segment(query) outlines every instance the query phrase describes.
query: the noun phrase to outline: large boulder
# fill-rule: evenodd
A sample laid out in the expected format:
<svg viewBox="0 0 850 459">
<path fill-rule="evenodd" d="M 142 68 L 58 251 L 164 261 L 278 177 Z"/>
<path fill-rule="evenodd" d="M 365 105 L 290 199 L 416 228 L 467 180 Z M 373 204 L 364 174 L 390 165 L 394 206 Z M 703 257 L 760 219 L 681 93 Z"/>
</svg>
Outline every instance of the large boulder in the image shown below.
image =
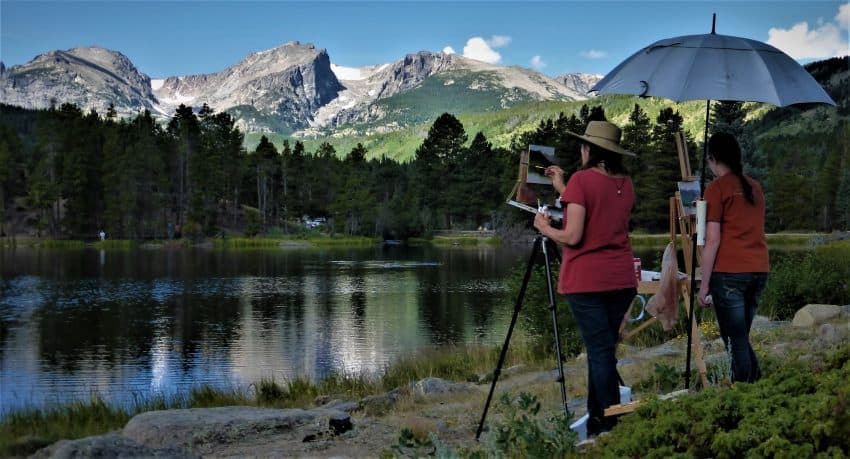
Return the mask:
<svg viewBox="0 0 850 459">
<path fill-rule="evenodd" d="M 834 318 L 840 315 L 845 310 L 842 306 L 819 304 L 809 304 L 798 310 L 793 319 L 792 325 L 796 327 L 810 327 L 815 326 Z"/>
<path fill-rule="evenodd" d="M 295 442 L 301 442 L 308 438 L 328 433 L 337 427 L 331 423 L 339 423 L 341 418 L 348 418 L 348 414 L 337 410 L 317 408 L 312 410 L 290 409 L 272 409 L 249 407 L 223 407 L 219 408 L 168 410 L 143 413 L 132 418 L 122 431 L 124 436 L 142 445 L 153 447 L 176 447 L 203 454 L 211 452 L 233 443 L 272 437 L 279 438 L 288 438 Z"/>
<path fill-rule="evenodd" d="M 38 451 L 30 457 L 40 459 L 55 459 L 96 457 L 115 458 L 185 458 L 198 457 L 183 449 L 174 447 L 164 448 L 151 447 L 142 445 L 117 433 L 113 432 L 108 434 L 83 438 L 75 440 L 62 440 Z"/>
</svg>

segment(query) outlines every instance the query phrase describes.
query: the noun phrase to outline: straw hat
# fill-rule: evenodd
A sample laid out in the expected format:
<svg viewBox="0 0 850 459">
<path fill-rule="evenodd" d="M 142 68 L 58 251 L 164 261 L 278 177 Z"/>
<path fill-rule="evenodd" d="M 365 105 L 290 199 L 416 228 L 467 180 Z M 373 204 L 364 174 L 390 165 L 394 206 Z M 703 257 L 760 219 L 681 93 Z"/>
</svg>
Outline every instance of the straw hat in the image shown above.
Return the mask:
<svg viewBox="0 0 850 459">
<path fill-rule="evenodd" d="M 609 151 L 623 155 L 632 156 L 636 156 L 635 154 L 620 147 L 621 131 L 616 125 L 606 121 L 590 121 L 583 136 L 581 135 L 567 131 L 571 135 L 584 141 L 595 145 Z"/>
</svg>

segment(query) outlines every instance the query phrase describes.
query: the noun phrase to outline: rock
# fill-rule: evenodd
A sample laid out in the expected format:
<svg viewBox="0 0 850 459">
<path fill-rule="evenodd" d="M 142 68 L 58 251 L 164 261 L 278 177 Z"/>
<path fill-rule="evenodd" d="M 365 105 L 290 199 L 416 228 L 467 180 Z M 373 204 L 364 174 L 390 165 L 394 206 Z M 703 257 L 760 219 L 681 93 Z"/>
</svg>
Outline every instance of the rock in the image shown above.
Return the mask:
<svg viewBox="0 0 850 459">
<path fill-rule="evenodd" d="M 787 325 L 788 321 L 771 321 L 767 316 L 756 315 L 753 320 L 752 327 L 753 330 L 761 330 L 778 328 Z"/>
<path fill-rule="evenodd" d="M 374 395 L 366 397 L 360 400 L 360 407 L 370 412 L 383 412 L 389 410 L 400 398 L 400 391 L 392 391 L 387 393 Z"/>
<path fill-rule="evenodd" d="M 239 442 L 249 442 L 256 439 L 270 437 L 300 440 L 311 433 L 326 430 L 329 418 L 347 415 L 339 411 L 320 408 L 311 410 L 291 409 L 271 409 L 248 407 L 223 407 L 219 408 L 167 410 L 142 413 L 131 419 L 122 431 L 124 436 L 142 445 L 150 447 L 177 447 L 200 452 L 210 452 L 218 446 Z"/>
<path fill-rule="evenodd" d="M 850 332 L 846 324 L 834 325 L 829 323 L 825 323 L 818 326 L 816 335 L 818 340 L 823 343 L 826 344 L 836 343 L 847 339 Z"/>
<path fill-rule="evenodd" d="M 350 415 L 341 413 L 337 415 L 331 416 L 329 420 L 329 427 L 332 433 L 338 435 L 348 431 L 352 429 L 353 425 Z"/>
<path fill-rule="evenodd" d="M 473 390 L 469 384 L 456 383 L 439 378 L 430 377 L 417 381 L 412 384 L 412 390 L 415 395 L 422 396 L 427 396 L 437 394 L 465 392 Z"/>
<path fill-rule="evenodd" d="M 62 440 L 38 451 L 30 457 L 35 458 L 49 458 L 53 459 L 87 457 L 99 457 L 128 458 L 132 457 L 169 458 L 185 458 L 200 457 L 182 449 L 174 447 L 162 448 L 149 447 L 140 444 L 115 432 L 107 434 L 74 440 Z"/>
<path fill-rule="evenodd" d="M 322 408 L 327 409 L 331 409 L 351 414 L 350 413 L 357 410 L 361 408 L 359 403 L 354 401 L 347 401 L 336 399 L 329 401 L 322 405 Z"/>
<path fill-rule="evenodd" d="M 809 304 L 797 311 L 791 324 L 796 327 L 809 327 L 820 324 L 837 316 L 842 312 L 843 308 L 836 305 Z"/>
</svg>

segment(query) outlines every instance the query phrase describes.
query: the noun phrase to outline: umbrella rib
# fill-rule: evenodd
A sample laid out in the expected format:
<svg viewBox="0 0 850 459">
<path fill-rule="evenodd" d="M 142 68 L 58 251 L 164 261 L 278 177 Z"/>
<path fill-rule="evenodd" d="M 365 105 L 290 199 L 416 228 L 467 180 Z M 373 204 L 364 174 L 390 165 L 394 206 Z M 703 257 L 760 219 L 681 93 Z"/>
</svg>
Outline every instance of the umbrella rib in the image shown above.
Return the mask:
<svg viewBox="0 0 850 459">
<path fill-rule="evenodd" d="M 766 49 L 757 50 L 753 48 L 722 47 L 706 46 L 676 46 L 676 48 L 702 49 L 730 50 L 735 51 L 755 52 L 760 53 L 785 54 L 780 51 L 776 50 Z"/>
<path fill-rule="evenodd" d="M 757 61 L 763 71 L 769 78 L 772 84 L 770 85 L 776 101 L 777 102 L 773 105 L 782 106 L 782 101 L 772 74 L 765 61 L 760 55 L 760 52 L 752 48 L 752 43 L 748 42 L 751 46 L 751 50 L 759 57 Z M 757 102 L 768 103 L 772 103 L 771 101 L 765 100 L 754 100 Z M 785 54 L 780 52 L 779 54 Z"/>
</svg>

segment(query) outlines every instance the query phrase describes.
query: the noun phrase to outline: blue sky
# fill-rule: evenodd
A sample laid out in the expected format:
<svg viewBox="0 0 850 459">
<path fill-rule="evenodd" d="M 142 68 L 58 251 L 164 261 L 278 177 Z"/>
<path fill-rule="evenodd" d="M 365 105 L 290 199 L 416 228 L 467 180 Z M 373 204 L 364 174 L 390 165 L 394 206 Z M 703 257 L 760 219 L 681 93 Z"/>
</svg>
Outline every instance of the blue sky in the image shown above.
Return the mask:
<svg viewBox="0 0 850 459">
<path fill-rule="evenodd" d="M 153 78 L 169 76 L 217 72 L 254 52 L 271 48 L 296 39 L 327 49 L 333 64 L 354 67 L 391 62 L 418 50 L 448 50 L 490 62 L 534 68 L 551 75 L 573 72 L 604 73 L 642 47 L 662 38 L 710 32 L 712 13 L 718 13 L 717 32 L 769 42 L 802 62 L 848 54 L 849 3 L 838 1 L 786 1 L 662 2 L 658 1 L 464 2 L 359 2 L 224 2 L 177 1 L 147 2 L 108 1 L 94 2 L 41 2 L 0 0 L 0 58 L 7 67 L 27 62 L 37 55 L 52 50 L 94 45 L 117 50 L 128 56 L 140 70 Z"/>
</svg>

